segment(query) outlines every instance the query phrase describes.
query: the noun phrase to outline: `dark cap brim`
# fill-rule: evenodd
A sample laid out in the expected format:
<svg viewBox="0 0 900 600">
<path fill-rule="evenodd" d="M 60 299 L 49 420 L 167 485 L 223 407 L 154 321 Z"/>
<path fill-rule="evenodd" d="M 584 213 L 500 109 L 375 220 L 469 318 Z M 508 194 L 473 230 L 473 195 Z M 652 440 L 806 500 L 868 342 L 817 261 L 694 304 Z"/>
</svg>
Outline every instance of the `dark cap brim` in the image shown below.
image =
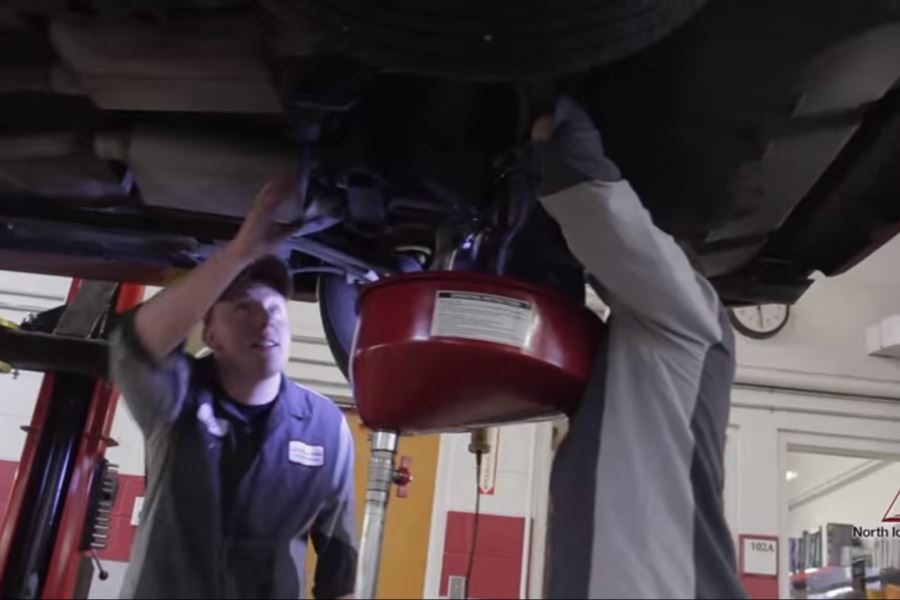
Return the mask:
<svg viewBox="0 0 900 600">
<path fill-rule="evenodd" d="M 267 285 L 282 295 L 285 299 L 290 300 L 293 294 L 292 278 L 288 269 L 284 262 L 273 254 L 257 260 L 242 271 L 226 289 L 221 296 L 219 300 L 226 300 L 235 297 L 254 284 L 262 284 Z"/>
</svg>

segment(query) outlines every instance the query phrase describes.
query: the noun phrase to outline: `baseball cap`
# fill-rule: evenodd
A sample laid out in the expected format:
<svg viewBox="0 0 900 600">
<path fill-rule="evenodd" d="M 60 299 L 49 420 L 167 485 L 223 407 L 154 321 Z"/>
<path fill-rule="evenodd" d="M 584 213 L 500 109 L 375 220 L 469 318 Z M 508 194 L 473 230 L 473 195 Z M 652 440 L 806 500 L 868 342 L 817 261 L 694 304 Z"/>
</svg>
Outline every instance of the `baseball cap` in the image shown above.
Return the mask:
<svg viewBox="0 0 900 600">
<path fill-rule="evenodd" d="M 257 260 L 248 266 L 232 281 L 219 298 L 218 301 L 230 300 L 254 284 L 263 284 L 270 287 L 282 295 L 285 299 L 290 300 L 293 294 L 292 277 L 285 263 L 278 256 L 270 255 Z"/>
</svg>

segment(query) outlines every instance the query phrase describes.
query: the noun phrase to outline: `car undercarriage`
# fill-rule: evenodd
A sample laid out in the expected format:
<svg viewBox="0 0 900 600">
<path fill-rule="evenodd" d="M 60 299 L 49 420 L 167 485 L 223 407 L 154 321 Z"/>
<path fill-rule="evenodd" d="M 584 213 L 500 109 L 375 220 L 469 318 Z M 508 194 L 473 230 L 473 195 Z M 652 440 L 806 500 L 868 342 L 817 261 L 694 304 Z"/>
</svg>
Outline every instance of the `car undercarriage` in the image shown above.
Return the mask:
<svg viewBox="0 0 900 600">
<path fill-rule="evenodd" d="M 330 206 L 324 217 L 305 224 L 284 248 L 300 298 L 319 299 L 332 349 L 345 369 L 358 287 L 390 273 L 442 269 L 498 272 L 583 298 L 584 279 L 555 225 L 532 200 L 534 171 L 527 143 L 531 122 L 565 92 L 587 108 L 602 132 L 605 146 L 661 227 L 689 245 L 726 304 L 793 303 L 807 290 L 815 271 L 838 276 L 900 231 L 900 89 L 900 2 L 832 0 L 603 1 L 533 2 L 441 2 L 426 11 L 404 3 L 204 0 L 156 2 L 52 1 L 6 2 L 0 10 L 0 268 L 163 285 L 200 262 L 234 234 L 258 187 L 275 172 L 296 171 L 301 195 L 280 220 L 295 224 L 308 202 Z"/>
</svg>

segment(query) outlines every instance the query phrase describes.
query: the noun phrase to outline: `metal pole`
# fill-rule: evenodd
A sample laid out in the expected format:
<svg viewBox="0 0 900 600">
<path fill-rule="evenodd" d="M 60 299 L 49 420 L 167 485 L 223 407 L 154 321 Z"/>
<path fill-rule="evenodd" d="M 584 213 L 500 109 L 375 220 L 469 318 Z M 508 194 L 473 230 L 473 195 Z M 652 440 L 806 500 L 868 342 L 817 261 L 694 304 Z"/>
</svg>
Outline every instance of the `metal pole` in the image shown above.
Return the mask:
<svg viewBox="0 0 900 600">
<path fill-rule="evenodd" d="M 42 598 L 79 598 L 79 591 L 76 587 L 84 556 L 81 545 L 93 486 L 102 483 L 94 481 L 98 463 L 103 460 L 108 447 L 115 444 L 110 435 L 119 393 L 112 385 L 102 379 L 97 379 L 94 383 L 81 438 L 77 448 L 70 485 L 66 491 L 66 498 L 50 563 L 47 569 Z M 144 296 L 144 286 L 130 284 L 121 284 L 113 308 L 118 313 L 122 313 L 136 306 Z M 94 283 L 85 281 L 85 287 Z"/>
<path fill-rule="evenodd" d="M 37 598 L 41 592 L 59 524 L 78 444 L 85 422 L 93 380 L 87 377 L 68 374 L 53 375 L 48 373 L 44 380 L 21 461 L 22 472 L 17 476 L 2 539 L 3 571 L 0 577 L 0 595 L 4 598 Z M 75 278 L 70 287 L 67 302 L 72 303 L 83 283 Z"/>
<path fill-rule="evenodd" d="M 374 431 L 371 438 L 371 455 L 369 463 L 365 510 L 356 577 L 356 597 L 362 599 L 375 599 L 376 595 L 386 512 L 395 473 L 394 468 L 394 461 L 397 449 L 398 437 L 396 433 L 385 431 Z"/>
<path fill-rule="evenodd" d="M 51 405 L 41 431 L 35 433 L 39 440 L 29 479 L 23 483 L 25 487 L 22 509 L 19 513 L 8 551 L 8 557 L 0 588 L 0 596 L 7 598 L 33 599 L 41 596 L 58 531 L 79 444 L 88 411 L 94 380 L 83 376 L 64 374 L 55 376 L 52 393 L 45 400 Z"/>
</svg>

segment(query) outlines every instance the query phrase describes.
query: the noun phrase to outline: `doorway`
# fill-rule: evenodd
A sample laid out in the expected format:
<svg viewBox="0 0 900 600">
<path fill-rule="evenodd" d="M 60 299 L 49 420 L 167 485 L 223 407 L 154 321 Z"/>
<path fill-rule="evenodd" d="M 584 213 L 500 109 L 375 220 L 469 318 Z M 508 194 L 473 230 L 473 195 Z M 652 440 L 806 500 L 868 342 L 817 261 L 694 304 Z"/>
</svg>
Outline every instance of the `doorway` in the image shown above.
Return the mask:
<svg viewBox="0 0 900 600">
<path fill-rule="evenodd" d="M 789 434 L 782 460 L 781 531 L 783 554 L 781 561 L 787 572 L 790 598 L 900 597 L 900 447 L 896 442 L 798 434 Z"/>
</svg>

